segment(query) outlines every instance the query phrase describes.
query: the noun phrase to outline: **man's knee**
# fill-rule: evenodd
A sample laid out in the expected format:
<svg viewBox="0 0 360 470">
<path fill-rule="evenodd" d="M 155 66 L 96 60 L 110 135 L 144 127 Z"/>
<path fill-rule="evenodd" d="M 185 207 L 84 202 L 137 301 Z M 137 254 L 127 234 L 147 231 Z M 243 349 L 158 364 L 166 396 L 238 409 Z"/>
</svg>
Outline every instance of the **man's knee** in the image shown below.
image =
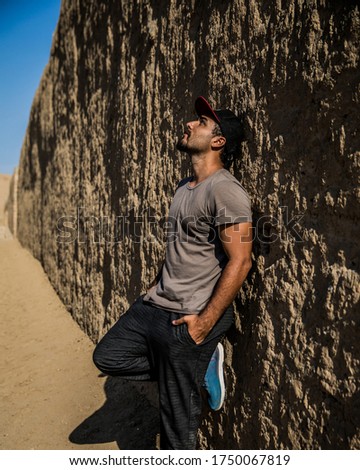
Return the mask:
<svg viewBox="0 0 360 470">
<path fill-rule="evenodd" d="M 100 342 L 95 348 L 93 352 L 93 361 L 96 367 L 102 372 L 107 375 L 112 375 L 111 372 L 110 362 L 109 359 L 105 353 L 104 349 L 101 344 Z"/>
<path fill-rule="evenodd" d="M 109 376 L 130 376 L 137 373 L 144 367 L 144 363 L 148 359 L 141 357 L 130 356 L 125 351 L 120 355 L 119 353 L 115 354 L 104 345 L 101 341 L 96 347 L 93 353 L 93 362 L 100 371 Z"/>
</svg>

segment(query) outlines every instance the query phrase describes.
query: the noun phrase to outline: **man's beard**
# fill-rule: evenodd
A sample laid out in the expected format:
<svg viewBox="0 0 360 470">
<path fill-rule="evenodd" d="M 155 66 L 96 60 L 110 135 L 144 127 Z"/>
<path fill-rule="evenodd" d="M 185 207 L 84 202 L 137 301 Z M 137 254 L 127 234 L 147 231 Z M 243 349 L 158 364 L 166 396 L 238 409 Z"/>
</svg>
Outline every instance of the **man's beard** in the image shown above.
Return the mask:
<svg viewBox="0 0 360 470">
<path fill-rule="evenodd" d="M 189 146 L 188 148 L 187 138 L 186 141 L 184 137 L 181 138 L 180 137 L 176 145 L 176 149 L 183 152 L 189 152 Z M 187 133 L 188 137 L 189 139 L 189 135 Z"/>
<path fill-rule="evenodd" d="M 188 152 L 188 150 L 187 143 L 182 141 L 184 140 L 183 139 L 179 139 L 176 145 L 176 149 L 183 152 Z"/>
</svg>

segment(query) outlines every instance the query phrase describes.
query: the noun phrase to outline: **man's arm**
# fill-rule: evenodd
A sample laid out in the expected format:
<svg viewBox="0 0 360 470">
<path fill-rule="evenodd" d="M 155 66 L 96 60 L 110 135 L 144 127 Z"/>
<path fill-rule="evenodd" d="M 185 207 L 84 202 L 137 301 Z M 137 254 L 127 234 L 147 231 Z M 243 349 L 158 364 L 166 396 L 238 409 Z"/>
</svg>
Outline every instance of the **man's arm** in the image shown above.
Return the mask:
<svg viewBox="0 0 360 470">
<path fill-rule="evenodd" d="M 213 294 L 210 299 L 206 307 L 197 315 L 186 315 L 177 320 L 173 321 L 174 326 L 185 322 L 188 326 L 189 333 L 197 344 L 201 343 L 206 337 L 219 319 L 234 299 L 245 279 L 252 265 L 251 259 L 252 243 L 252 224 L 249 222 L 230 225 L 220 225 L 219 230 L 220 238 L 225 252 L 229 259 L 220 277 Z"/>
<path fill-rule="evenodd" d="M 163 266 L 165 261 L 163 261 L 159 270 L 157 274 L 152 282 L 149 286 L 147 290 L 147 292 L 154 286 L 158 283 L 161 277 L 162 269 Z"/>
</svg>

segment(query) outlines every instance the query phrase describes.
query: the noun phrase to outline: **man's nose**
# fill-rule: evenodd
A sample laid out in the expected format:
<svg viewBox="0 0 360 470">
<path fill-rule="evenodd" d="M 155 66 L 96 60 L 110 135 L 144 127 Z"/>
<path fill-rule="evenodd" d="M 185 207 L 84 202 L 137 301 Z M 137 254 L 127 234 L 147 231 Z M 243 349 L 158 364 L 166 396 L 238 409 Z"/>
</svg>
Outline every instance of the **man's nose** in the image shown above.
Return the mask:
<svg viewBox="0 0 360 470">
<path fill-rule="evenodd" d="M 191 121 L 186 123 L 186 127 L 191 130 L 193 127 L 195 121 Z"/>
</svg>

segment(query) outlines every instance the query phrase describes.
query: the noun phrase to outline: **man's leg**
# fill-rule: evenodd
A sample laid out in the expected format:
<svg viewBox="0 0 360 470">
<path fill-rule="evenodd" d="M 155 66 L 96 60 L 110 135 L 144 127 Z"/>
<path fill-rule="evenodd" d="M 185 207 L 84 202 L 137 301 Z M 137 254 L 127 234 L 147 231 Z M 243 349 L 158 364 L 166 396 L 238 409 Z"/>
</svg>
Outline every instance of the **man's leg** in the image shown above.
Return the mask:
<svg viewBox="0 0 360 470">
<path fill-rule="evenodd" d="M 176 326 L 172 325 L 172 321 L 182 315 L 166 311 L 159 311 L 159 317 L 166 319 L 166 324 L 162 326 L 161 337 L 154 338 L 154 352 L 159 369 L 158 373 L 161 427 L 161 449 L 196 449 L 197 433 L 201 411 L 201 389 L 210 359 L 218 343 L 233 322 L 233 307 L 230 306 L 212 330 L 206 339 L 199 346 L 194 342 L 188 332 L 186 323 Z"/>
<path fill-rule="evenodd" d="M 93 354 L 93 359 L 96 366 L 104 373 L 111 376 L 119 376 L 133 380 L 154 380 L 154 365 L 151 350 L 149 347 L 147 330 L 151 324 L 151 317 L 153 310 L 148 306 L 142 303 L 142 296 L 140 296 L 120 318 L 101 340 L 96 347 Z"/>
<path fill-rule="evenodd" d="M 171 321 L 183 315 L 163 310 L 152 306 L 140 297 L 110 330 L 99 343 L 94 352 L 94 362 L 100 370 L 107 374 L 134 380 L 144 380 L 157 378 L 159 385 L 161 431 L 161 449 L 195 449 L 198 425 L 201 412 L 201 388 L 210 359 L 218 343 L 233 322 L 233 307 L 229 307 L 202 344 L 197 345 L 190 336 L 185 324 L 173 326 Z"/>
</svg>

